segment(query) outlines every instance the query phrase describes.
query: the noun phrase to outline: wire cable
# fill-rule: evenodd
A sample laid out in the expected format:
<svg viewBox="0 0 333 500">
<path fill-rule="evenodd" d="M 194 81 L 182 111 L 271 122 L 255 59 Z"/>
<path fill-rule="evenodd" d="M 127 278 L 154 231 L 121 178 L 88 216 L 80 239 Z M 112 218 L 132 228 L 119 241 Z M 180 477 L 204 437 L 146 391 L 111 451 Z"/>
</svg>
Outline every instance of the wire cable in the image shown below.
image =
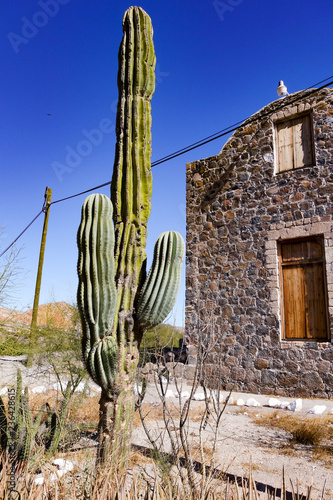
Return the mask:
<svg viewBox="0 0 333 500">
<path fill-rule="evenodd" d="M 51 202 L 50 205 L 51 205 L 65 201 L 70 199 L 87 193 L 98 189 L 100 188 L 111 184 L 111 181 L 110 181 L 86 190 L 76 194 Z"/>
<path fill-rule="evenodd" d="M 166 158 L 170 157 L 174 154 L 184 151 L 193 146 L 216 136 L 220 134 L 229 130 L 228 134 L 231 130 L 235 130 L 235 127 L 245 122 L 246 120 L 247 119 L 236 122 L 236 123 L 225 128 L 220 131 L 210 135 L 205 138 L 194 143 L 173 153 L 166 156 L 155 162 L 154 163 L 160 162 Z M 318 85 L 322 84 L 328 80 L 333 79 L 333 75 L 321 81 L 320 81 L 303 90 L 303 92 L 307 90 L 312 89 Z M 332 84 L 332 82 L 328 83 L 330 84 L 326 84 L 319 89 L 314 89 L 314 91 L 316 91 L 320 90 L 328 85 Z M 302 98 L 305 96 L 299 96 L 301 97 L 297 97 L 297 100 Z M 288 104 L 281 105 L 284 107 L 290 104 L 289 102 Z M 277 109 L 281 109 L 280 107 Z"/>
<path fill-rule="evenodd" d="M 159 165 L 213 141 L 235 131 L 242 126 L 247 125 L 259 119 L 253 116 L 237 122 L 203 139 L 193 143 L 188 146 L 174 152 L 151 163 L 151 167 Z M 270 111 L 261 114 L 260 119 L 264 118 L 296 102 L 333 84 L 333 75 L 312 85 L 302 91 L 302 95 L 295 98 L 284 103 Z M 111 184 L 111 181 L 105 183 L 64 198 L 53 201 L 48 205 L 51 205 L 65 201 L 88 193 Z M 37 215 L 8 247 L 0 254 L 0 258 L 7 252 L 26 231 L 45 210 L 45 200 L 42 210 Z M 320 87 L 314 89 L 317 85 L 321 85 Z M 332 80 L 322 85 L 321 84 L 328 81 L 328 80 Z"/>
<path fill-rule="evenodd" d="M 225 128 L 220 131 L 177 151 L 166 156 L 152 163 L 152 167 L 160 164 L 177 157 L 215 140 L 230 133 L 235 131 L 243 125 L 251 123 L 259 118 L 253 118 L 249 117 L 245 119 L 237 122 L 232 125 Z M 318 88 L 312 88 L 324 82 L 333 78 L 333 75 L 307 88 L 302 91 L 302 96 L 295 97 L 294 99 L 285 103 L 271 111 L 262 114 L 260 118 L 264 117 L 276 112 L 293 103 L 321 90 L 326 87 L 333 84 L 333 80 Z M 311 90 L 308 93 L 304 94 L 307 90 Z"/>
<path fill-rule="evenodd" d="M 44 210 L 42 209 L 35 217 L 24 229 L 15 239 L 0 255 L 0 259 L 17 241 L 27 230 L 37 219 L 43 212 Z"/>
<path fill-rule="evenodd" d="M 257 120 L 259 118 L 253 118 L 249 117 L 239 121 L 203 139 L 193 143 L 188 146 L 174 152 L 151 163 L 151 167 L 159 165 L 204 145 L 228 134 L 235 131 L 243 125 L 251 123 Z M 303 90 L 301 96 L 297 96 L 292 100 L 282 104 L 273 110 L 262 114 L 260 118 L 265 117 L 308 96 L 319 91 L 328 86 L 333 84 L 333 75 L 318 82 Z M 51 202 L 51 205 L 57 203 L 88 193 L 111 184 L 111 181 L 110 181 L 100 185 L 68 197 Z M 332 80 L 318 88 L 312 88 L 327 81 Z M 308 93 L 304 94 L 308 89 Z"/>
</svg>

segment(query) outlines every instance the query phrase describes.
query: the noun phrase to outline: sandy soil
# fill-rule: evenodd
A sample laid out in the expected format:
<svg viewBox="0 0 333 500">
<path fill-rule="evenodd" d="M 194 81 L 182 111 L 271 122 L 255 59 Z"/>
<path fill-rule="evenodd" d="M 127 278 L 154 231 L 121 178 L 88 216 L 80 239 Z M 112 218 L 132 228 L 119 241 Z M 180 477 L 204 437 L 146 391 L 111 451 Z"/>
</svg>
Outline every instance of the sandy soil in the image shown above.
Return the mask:
<svg viewBox="0 0 333 500">
<path fill-rule="evenodd" d="M 264 406 L 270 397 L 244 394 L 233 394 L 234 404 L 229 404 L 226 408 L 221 421 L 217 454 L 215 463 L 217 468 L 231 475 L 242 477 L 249 477 L 249 465 L 252 461 L 252 473 L 260 491 L 266 485 L 281 488 L 283 467 L 285 471 L 287 489 L 292 492 L 291 481 L 296 489 L 298 480 L 300 493 L 306 494 L 308 486 L 312 486 L 312 499 L 320 498 L 324 486 L 328 498 L 333 497 L 333 443 L 324 443 L 332 448 L 330 456 L 317 458 L 312 446 L 306 445 L 295 445 L 290 447 L 290 434 L 278 428 L 272 428 L 255 424 L 261 415 L 273 414 L 275 409 Z M 160 415 L 158 398 L 154 389 L 150 386 L 145 408 L 148 412 L 147 423 L 150 429 L 157 435 L 162 432 L 164 427 Z M 203 402 L 192 401 L 193 415 L 189 435 L 193 442 L 193 448 L 198 440 L 199 419 L 203 411 Z M 324 415 L 328 415 L 333 409 L 333 401 L 313 400 L 303 400 L 303 409 L 296 414 L 308 418 L 319 418 L 318 416 L 308 414 L 308 410 L 316 404 L 327 405 Z M 149 446 L 148 441 L 141 427 L 136 427 L 133 442 L 138 445 Z M 252 397 L 261 403 L 260 407 L 251 408 L 243 406 L 239 408 L 235 403 L 241 396 L 245 401 Z M 205 447 L 210 450 L 213 440 L 213 430 L 207 425 L 204 435 Z M 168 399 L 168 404 L 175 409 L 179 406 L 177 399 L 172 397 Z M 164 434 L 163 439 L 164 450 L 168 451 L 168 438 Z M 296 415 L 288 410 L 277 410 L 283 415 Z M 293 401 L 289 397 L 282 400 Z M 175 418 L 175 426 L 177 429 L 177 418 Z M 190 388 L 183 387 L 184 391 Z M 152 410 L 149 413 L 149 404 Z"/>
<path fill-rule="evenodd" d="M 312 499 L 320 498 L 324 486 L 328 498 L 333 498 L 333 442 L 325 444 L 330 447 L 330 455 L 318 457 L 311 446 L 299 445 L 290 448 L 290 434 L 280 429 L 260 426 L 255 423 L 261 415 L 272 414 L 277 410 L 266 406 L 270 396 L 232 393 L 234 403 L 228 404 L 222 417 L 215 466 L 220 470 L 237 477 L 248 477 L 250 461 L 252 464 L 252 474 L 260 489 L 266 485 L 273 487 L 281 487 L 283 466 L 284 467 L 288 490 L 291 491 L 290 480 L 295 488 L 298 480 L 301 493 L 306 493 L 307 487 L 312 485 Z M 55 381 L 48 370 L 28 369 L 20 363 L 5 359 L 0 359 L 0 368 L 1 386 L 15 383 L 17 367 L 22 370 L 23 384 L 32 387 L 44 384 L 50 388 Z M 164 428 L 161 416 L 161 403 L 153 384 L 149 384 L 144 402 L 145 412 L 149 413 L 146 424 L 156 435 L 162 432 L 164 451 L 170 450 L 168 440 L 163 432 Z M 189 436 L 194 450 L 198 441 L 198 431 L 200 418 L 205 404 L 201 401 L 190 401 L 193 410 L 189 432 Z M 326 405 L 325 415 L 329 415 L 333 410 L 333 400 L 302 400 L 302 409 L 296 414 L 316 419 L 321 417 L 308 414 L 308 410 L 316 405 Z M 149 447 L 149 443 L 141 425 L 138 421 L 133 434 L 133 443 L 140 446 Z M 211 449 L 213 437 L 213 428 L 208 424 L 204 432 L 204 443 L 207 450 Z M 253 397 L 260 403 L 260 407 L 253 408 L 234 404 L 240 397 L 245 401 Z M 176 397 L 171 397 L 167 400 L 175 416 L 175 429 L 177 429 L 177 418 L 179 403 Z M 278 410 L 285 415 L 296 415 L 288 410 Z M 97 386 L 92 384 L 92 393 L 96 393 Z M 183 385 L 182 391 L 189 391 L 190 387 Z M 294 401 L 290 398 L 280 398 L 284 401 Z M 175 393 L 175 387 L 170 385 L 169 389 Z M 221 393 L 225 399 L 228 393 Z"/>
</svg>

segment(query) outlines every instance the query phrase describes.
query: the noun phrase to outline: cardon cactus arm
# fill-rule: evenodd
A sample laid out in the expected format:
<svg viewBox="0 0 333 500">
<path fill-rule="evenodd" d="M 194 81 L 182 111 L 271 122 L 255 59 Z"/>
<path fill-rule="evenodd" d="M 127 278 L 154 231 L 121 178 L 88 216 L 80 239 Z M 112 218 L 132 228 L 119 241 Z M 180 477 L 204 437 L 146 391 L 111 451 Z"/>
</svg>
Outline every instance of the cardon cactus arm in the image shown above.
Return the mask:
<svg viewBox="0 0 333 500">
<path fill-rule="evenodd" d="M 157 240 L 154 251 L 154 257 L 152 266 L 148 276 L 145 281 L 139 297 L 137 308 L 137 320 L 144 329 L 150 328 L 159 324 L 165 319 L 172 309 L 175 303 L 179 288 L 181 273 L 181 269 L 185 253 L 185 246 L 183 238 L 178 232 L 171 231 L 162 233 Z"/>
<path fill-rule="evenodd" d="M 137 289 L 142 285 L 145 275 L 147 224 L 151 208 L 152 180 L 150 157 L 151 157 L 151 100 L 155 86 L 155 67 L 156 61 L 153 43 L 153 31 L 150 17 L 140 7 L 130 7 L 125 13 L 123 21 L 123 37 L 119 51 L 119 66 L 118 79 L 119 97 L 116 129 L 117 137 L 116 150 L 111 189 L 111 198 L 114 209 L 116 280 L 118 296 L 118 303 L 115 323 L 120 339 L 126 332 L 127 340 L 132 328 L 131 321 Z"/>
<path fill-rule="evenodd" d="M 114 375 L 116 370 L 117 344 L 116 340 L 112 335 L 112 330 L 117 302 L 117 296 L 114 278 L 115 274 L 114 253 L 114 234 L 112 222 L 112 204 L 107 196 L 99 194 L 89 195 L 83 204 L 81 220 L 77 239 L 79 252 L 78 269 L 79 282 L 78 293 L 78 306 L 81 318 L 83 332 L 82 351 L 87 370 L 95 382 L 103 388 L 108 389 L 112 386 Z"/>
</svg>

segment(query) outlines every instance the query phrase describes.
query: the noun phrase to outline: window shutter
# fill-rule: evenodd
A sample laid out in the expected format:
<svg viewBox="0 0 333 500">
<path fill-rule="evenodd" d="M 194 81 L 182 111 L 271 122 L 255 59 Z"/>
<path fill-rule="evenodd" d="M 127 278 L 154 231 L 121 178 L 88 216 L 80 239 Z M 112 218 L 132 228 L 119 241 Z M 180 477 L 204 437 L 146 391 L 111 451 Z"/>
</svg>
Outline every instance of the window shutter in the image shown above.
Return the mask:
<svg viewBox="0 0 333 500">
<path fill-rule="evenodd" d="M 304 338 L 306 330 L 304 292 L 304 283 L 302 269 L 298 267 L 289 266 L 284 268 L 283 269 L 283 278 L 284 300 L 285 330 L 285 338 Z"/>
<path fill-rule="evenodd" d="M 281 122 L 276 124 L 276 139 L 278 159 L 278 171 L 280 172 L 315 165 L 314 154 L 314 150 L 311 121 L 311 115 L 307 114 Z"/>
<path fill-rule="evenodd" d="M 302 133 L 302 137 L 303 159 L 303 164 L 299 166 L 310 166 L 314 165 L 313 146 L 312 130 L 311 127 L 310 115 L 303 116 Z"/>
<path fill-rule="evenodd" d="M 303 117 L 300 117 L 292 120 L 293 136 L 293 158 L 294 156 L 293 164 L 293 168 L 299 168 L 304 166 L 303 133 Z"/>
<path fill-rule="evenodd" d="M 293 148 L 293 144 L 292 125 L 290 121 L 280 123 L 277 127 L 278 145 L 278 156 L 279 170 L 280 172 L 292 169 L 293 167 L 293 158 L 292 154 Z"/>
<path fill-rule="evenodd" d="M 327 338 L 326 327 L 325 292 L 324 287 L 324 277 L 322 264 L 312 264 L 314 265 L 309 265 L 304 268 L 305 280 L 305 298 L 308 305 L 306 311 L 307 337 L 310 339 L 323 339 Z"/>
</svg>

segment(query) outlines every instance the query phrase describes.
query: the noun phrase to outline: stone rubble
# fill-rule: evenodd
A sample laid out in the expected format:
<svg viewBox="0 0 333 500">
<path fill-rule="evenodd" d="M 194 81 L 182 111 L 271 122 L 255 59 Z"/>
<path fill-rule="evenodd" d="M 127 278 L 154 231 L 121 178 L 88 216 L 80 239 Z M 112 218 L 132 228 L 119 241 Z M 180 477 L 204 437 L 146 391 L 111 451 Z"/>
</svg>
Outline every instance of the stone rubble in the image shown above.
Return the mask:
<svg viewBox="0 0 333 500">
<path fill-rule="evenodd" d="M 318 415 L 322 414 L 326 410 L 326 406 L 324 405 L 315 405 L 313 408 L 308 411 L 308 413 Z"/>
</svg>

